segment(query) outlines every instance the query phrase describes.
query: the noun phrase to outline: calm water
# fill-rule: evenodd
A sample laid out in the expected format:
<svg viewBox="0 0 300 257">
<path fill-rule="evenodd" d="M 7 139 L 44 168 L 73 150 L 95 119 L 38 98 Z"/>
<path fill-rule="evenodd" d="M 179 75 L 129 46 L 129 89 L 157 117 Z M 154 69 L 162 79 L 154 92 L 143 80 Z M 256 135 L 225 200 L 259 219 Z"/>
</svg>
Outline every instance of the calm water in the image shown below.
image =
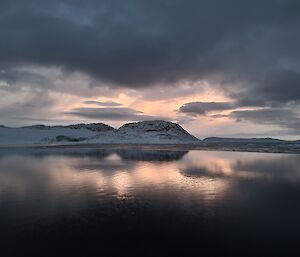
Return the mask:
<svg viewBox="0 0 300 257">
<path fill-rule="evenodd" d="M 0 256 L 168 256 L 298 256 L 300 235 L 300 155 L 248 153 L 191 151 L 118 150 L 84 149 L 54 150 L 0 150 Z"/>
</svg>

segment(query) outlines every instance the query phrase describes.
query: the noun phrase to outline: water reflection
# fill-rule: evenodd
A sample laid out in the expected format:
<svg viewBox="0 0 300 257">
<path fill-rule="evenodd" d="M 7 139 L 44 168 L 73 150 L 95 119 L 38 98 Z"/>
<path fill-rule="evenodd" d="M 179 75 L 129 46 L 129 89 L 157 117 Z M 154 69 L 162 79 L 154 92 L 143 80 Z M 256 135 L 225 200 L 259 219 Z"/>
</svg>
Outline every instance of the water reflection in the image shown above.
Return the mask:
<svg viewBox="0 0 300 257">
<path fill-rule="evenodd" d="M 241 248 L 248 239 L 253 242 L 252 256 L 256 256 L 261 240 L 269 252 L 272 239 L 280 240 L 281 244 L 292 247 L 293 237 L 300 229 L 300 223 L 296 217 L 300 214 L 298 203 L 300 199 L 300 155 L 249 153 L 185 151 L 174 150 L 108 149 L 32 149 L 30 150 L 0 150 L 0 226 L 5 232 L 0 239 L 8 245 L 15 244 L 15 236 L 21 233 L 20 240 L 27 242 L 23 249 L 37 241 L 43 246 L 44 240 L 68 234 L 66 245 L 80 239 L 80 243 L 85 246 L 95 239 L 98 243 L 92 250 L 97 252 L 99 244 L 105 249 L 117 240 L 121 240 L 122 246 L 127 247 L 130 240 L 140 241 L 140 246 L 133 249 L 141 251 L 145 247 L 159 252 L 163 257 L 170 249 L 168 242 L 181 240 L 182 245 L 171 248 L 172 256 L 181 253 L 191 257 L 198 249 L 193 243 L 201 241 L 205 242 L 203 248 L 207 254 L 213 241 L 221 247 L 212 251 L 222 251 L 224 257 L 228 253 L 227 244 L 231 244 L 236 240 L 241 240 Z M 33 230 L 43 235 L 38 239 L 32 239 Z M 289 233 L 289 241 L 281 238 L 283 233 Z M 182 238 L 182 234 L 188 235 L 189 240 Z M 53 229 L 50 235 L 45 227 Z M 69 233 L 76 235 L 77 239 L 71 238 Z M 82 249 L 71 252 L 78 255 Z M 234 256 L 235 251 L 231 249 L 230 255 Z M 285 219 L 284 227 L 279 221 Z M 146 247 L 151 241 L 152 249 Z M 66 246 L 56 243 L 64 250 Z"/>
<path fill-rule="evenodd" d="M 66 200 L 77 208 L 85 202 L 89 194 L 108 195 L 122 197 L 130 194 L 132 198 L 141 191 L 154 191 L 162 193 L 168 188 L 175 194 L 187 195 L 194 194 L 201 200 L 209 199 L 226 198 L 226 194 L 234 184 L 240 183 L 244 180 L 266 180 L 297 181 L 300 177 L 300 158 L 296 155 L 286 155 L 270 154 L 215 152 L 183 151 L 115 149 L 97 150 L 64 150 L 59 151 L 33 150 L 19 152 L 1 153 L 2 159 L 0 163 L 0 187 L 1 191 L 0 202 L 17 199 L 21 202 L 43 197 L 44 206 L 49 208 L 49 202 L 61 203 L 63 205 Z"/>
</svg>

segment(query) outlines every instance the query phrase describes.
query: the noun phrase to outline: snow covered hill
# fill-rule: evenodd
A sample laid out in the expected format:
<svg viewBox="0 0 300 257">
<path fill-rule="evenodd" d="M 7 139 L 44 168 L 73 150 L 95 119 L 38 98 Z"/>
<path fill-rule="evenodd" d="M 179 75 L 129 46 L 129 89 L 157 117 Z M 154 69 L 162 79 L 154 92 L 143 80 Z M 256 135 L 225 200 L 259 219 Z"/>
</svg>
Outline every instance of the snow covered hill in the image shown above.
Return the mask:
<svg viewBox="0 0 300 257">
<path fill-rule="evenodd" d="M 201 141 L 195 137 L 191 135 L 178 124 L 161 120 L 155 120 L 153 121 L 146 121 L 133 123 L 129 123 L 122 126 L 117 130 L 117 135 L 120 140 L 137 143 L 141 142 L 145 142 L 155 144 L 164 143 L 168 143 L 173 142 L 171 143 L 185 144 L 198 143 Z"/>
<path fill-rule="evenodd" d="M 190 134 L 179 125 L 175 123 L 158 120 L 156 121 L 148 121 L 133 123 L 129 123 L 124 125 L 117 130 L 103 123 L 85 124 L 80 124 L 65 126 L 50 126 L 38 125 L 16 128 L 0 127 L 0 146 L 25 146 L 29 145 L 68 144 L 87 144 L 91 143 L 116 144 L 196 144 L 200 142 L 200 140 Z"/>
</svg>

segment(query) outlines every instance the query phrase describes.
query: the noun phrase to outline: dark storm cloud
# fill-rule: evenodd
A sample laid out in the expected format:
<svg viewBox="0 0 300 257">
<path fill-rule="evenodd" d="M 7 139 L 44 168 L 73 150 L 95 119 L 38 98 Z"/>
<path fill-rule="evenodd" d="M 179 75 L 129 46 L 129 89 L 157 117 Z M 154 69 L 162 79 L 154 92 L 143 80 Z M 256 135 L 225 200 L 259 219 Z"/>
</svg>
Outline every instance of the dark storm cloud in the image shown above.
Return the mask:
<svg viewBox="0 0 300 257">
<path fill-rule="evenodd" d="M 214 111 L 220 111 L 233 109 L 237 106 L 233 103 L 223 102 L 191 102 L 185 104 L 179 108 L 179 112 L 181 113 L 185 113 L 194 116 L 200 115 L 205 115 L 209 112 Z"/>
<path fill-rule="evenodd" d="M 238 121 L 249 121 L 257 124 L 274 125 L 293 130 L 296 133 L 300 134 L 300 119 L 298 113 L 289 109 L 283 109 L 271 108 L 269 109 L 250 110 L 236 111 L 232 112 L 229 117 L 236 119 Z"/>
<path fill-rule="evenodd" d="M 0 69 L 22 65 L 32 64 L 44 66 L 59 66 L 66 72 L 78 71 L 86 73 L 100 81 L 120 86 L 138 88 L 161 83 L 171 83 L 182 81 L 204 80 L 220 84 L 238 101 L 254 100 L 244 104 L 261 105 L 299 100 L 300 44 L 300 2 L 296 0 L 256 0 L 250 1 L 230 0 L 226 1 L 208 0 L 151 0 L 141 0 L 81 1 L 77 0 L 49 1 L 42 0 L 14 1 L 2 0 L 0 4 L 0 29 L 1 33 L 0 48 Z"/>
<path fill-rule="evenodd" d="M 300 99 L 300 71 L 282 70 L 280 71 L 274 71 L 262 76 L 259 81 L 254 81 L 254 85 L 243 91 L 238 93 L 233 93 L 232 97 L 238 100 L 239 105 L 244 106 L 279 106 L 283 104 L 289 103 L 296 102 Z"/>
<path fill-rule="evenodd" d="M 151 120 L 155 120 L 168 119 L 165 117 L 160 117 L 142 114 L 144 113 L 130 108 L 119 108 L 121 107 L 113 108 L 108 108 L 110 107 L 102 108 L 88 108 L 82 107 L 84 108 L 77 108 L 70 111 L 71 112 L 63 113 L 65 114 L 92 119 L 112 120 L 121 121 L 125 120 L 134 121 Z"/>
<path fill-rule="evenodd" d="M 22 85 L 26 84 L 33 88 L 43 88 L 47 89 L 52 87 L 52 83 L 44 76 L 43 75 L 36 72 L 31 72 L 27 70 L 17 69 L 12 69 L 14 68 L 10 69 L 6 69 L 0 70 L 0 81 L 4 81 L 9 87 L 10 88 L 6 90 L 16 90 L 20 87 L 21 83 Z M 0 34 L 1 36 L 1 31 Z M 1 59 L 0 62 L 1 64 Z"/>
<path fill-rule="evenodd" d="M 97 101 L 85 101 L 82 103 L 89 105 L 95 105 L 102 106 L 111 107 L 115 107 L 122 106 L 122 104 L 112 101 L 107 101 L 103 102 Z"/>
</svg>

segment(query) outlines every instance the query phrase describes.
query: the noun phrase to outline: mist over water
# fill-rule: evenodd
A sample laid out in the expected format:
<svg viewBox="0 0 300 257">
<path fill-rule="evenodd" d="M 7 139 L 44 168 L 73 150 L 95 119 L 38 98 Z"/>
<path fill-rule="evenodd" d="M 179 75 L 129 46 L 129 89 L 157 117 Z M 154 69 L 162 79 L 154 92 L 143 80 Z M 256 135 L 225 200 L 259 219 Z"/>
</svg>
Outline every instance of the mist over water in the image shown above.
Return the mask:
<svg viewBox="0 0 300 257">
<path fill-rule="evenodd" d="M 0 234 L 1 256 L 113 256 L 260 256 L 294 256 L 298 247 L 298 237 L 300 230 L 300 155 L 201 151 L 122 149 L 56 149 L 0 150 Z"/>
</svg>

